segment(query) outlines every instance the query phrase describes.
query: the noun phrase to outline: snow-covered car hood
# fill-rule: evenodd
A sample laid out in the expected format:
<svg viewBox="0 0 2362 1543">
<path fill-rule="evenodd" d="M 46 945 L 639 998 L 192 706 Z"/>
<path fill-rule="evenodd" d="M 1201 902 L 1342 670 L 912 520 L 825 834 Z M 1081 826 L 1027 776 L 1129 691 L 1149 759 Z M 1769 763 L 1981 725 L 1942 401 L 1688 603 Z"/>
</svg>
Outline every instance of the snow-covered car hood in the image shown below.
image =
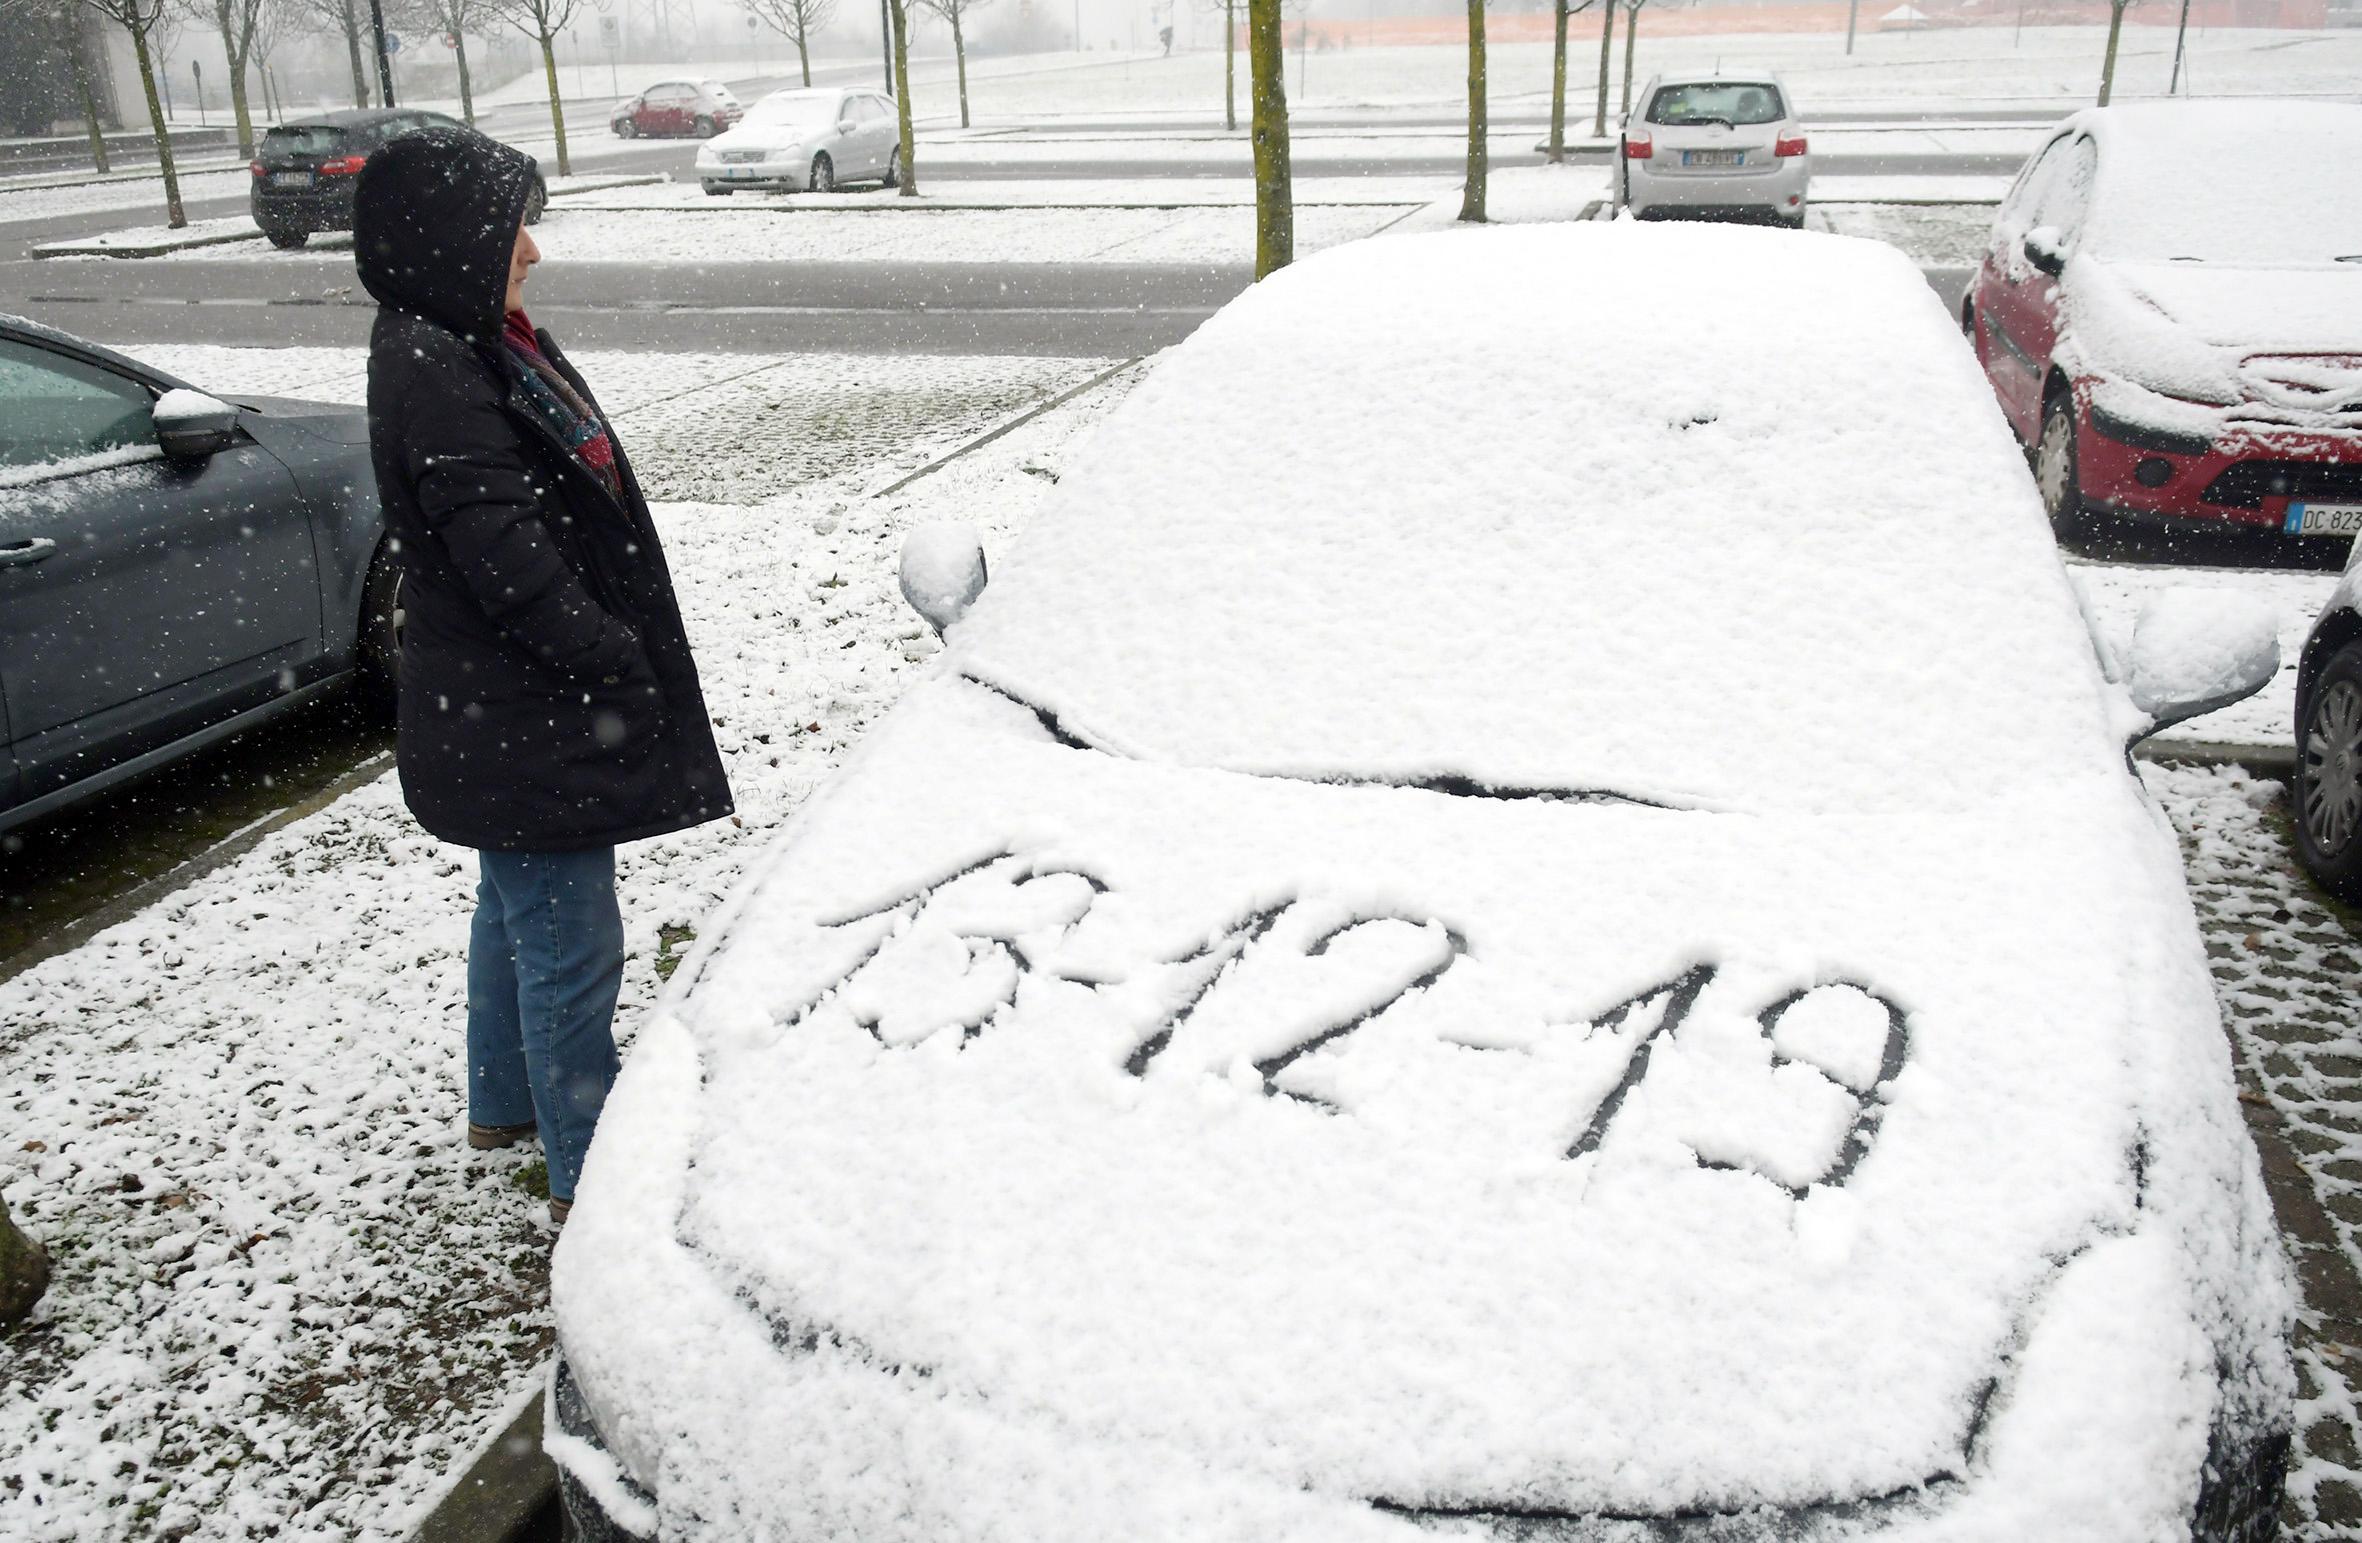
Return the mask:
<svg viewBox="0 0 2362 1543">
<path fill-rule="evenodd" d="M 609 1111 L 558 1266 L 561 1333 L 607 1436 L 675 1524 L 733 1509 L 751 1535 L 1339 1537 L 1402 1531 L 1404 1511 L 1648 1515 L 1888 1501 L 1916 1526 L 2017 1516 L 2023 1536 L 2148 1537 L 2190 1513 L 2224 1359 L 2251 1421 L 2275 1384 L 2276 1275 L 2241 1275 L 2271 1244 L 2169 838 L 2126 777 L 1974 819 L 1778 818 L 1297 782 L 1144 764 L 1059 744 L 1029 712 L 971 683 L 938 680 L 899 707 L 694 965 L 694 986 L 641 1045 Z M 2072 1424 L 2071 1465 L 2008 1421 Z M 2145 1531 L 2065 1525 L 2100 1498 Z"/>
<path fill-rule="evenodd" d="M 2197 263 L 2130 262 L 2113 265 L 2135 296 L 2208 343 L 2247 353 L 2362 354 L 2362 264 L 2326 264 L 2315 267 L 2249 268 Z"/>
<path fill-rule="evenodd" d="M 2064 280 L 2066 327 L 2059 354 L 2080 377 L 2092 382 L 2101 406 L 2131 421 L 2210 436 L 2235 428 L 2362 431 L 2362 264 L 2262 269 L 2193 263 L 2112 261 L 2078 257 L 2070 262 Z"/>
<path fill-rule="evenodd" d="M 823 136 L 827 131 L 822 127 L 802 128 L 786 125 L 742 122 L 703 143 L 699 150 L 699 160 L 718 159 L 724 152 L 758 150 L 769 152 L 795 151 L 812 139 Z"/>
</svg>

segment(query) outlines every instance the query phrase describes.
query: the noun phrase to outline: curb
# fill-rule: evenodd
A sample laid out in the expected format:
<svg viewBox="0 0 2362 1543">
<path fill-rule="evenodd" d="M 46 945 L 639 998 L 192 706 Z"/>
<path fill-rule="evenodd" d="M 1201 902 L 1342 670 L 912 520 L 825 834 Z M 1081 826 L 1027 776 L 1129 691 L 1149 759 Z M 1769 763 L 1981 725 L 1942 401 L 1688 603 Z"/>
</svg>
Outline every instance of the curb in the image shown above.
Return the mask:
<svg viewBox="0 0 2362 1543">
<path fill-rule="evenodd" d="M 0 984 L 46 960 L 77 947 L 102 931 L 130 919 L 172 893 L 238 859 L 276 831 L 331 804 L 344 795 L 378 778 L 393 766 L 393 754 L 389 748 L 372 755 L 300 801 L 232 835 L 168 871 L 147 880 L 0 961 Z"/>
<path fill-rule="evenodd" d="M 411 1536 L 415 1543 L 557 1543 L 562 1526 L 558 1513 L 558 1470 L 543 1449 L 545 1394 L 539 1391 L 507 1426 L 488 1438 L 449 1491 L 421 1521 Z M 535 1372 L 535 1381 L 547 1384 L 547 1366 Z"/>
<path fill-rule="evenodd" d="M 1123 360 L 1084 381 L 965 442 L 865 496 L 875 498 L 887 497 L 930 475 L 944 466 L 1000 438 L 1033 420 L 1093 390 L 1124 371 L 1140 364 L 1146 356 L 1134 356 Z"/>
<path fill-rule="evenodd" d="M 2206 767 L 2239 766 L 2252 772 L 2284 778 L 2292 775 L 2297 761 L 2294 744 L 2257 745 L 2215 741 L 2183 740 L 2146 740 L 2132 750 L 2135 760 Z"/>
</svg>

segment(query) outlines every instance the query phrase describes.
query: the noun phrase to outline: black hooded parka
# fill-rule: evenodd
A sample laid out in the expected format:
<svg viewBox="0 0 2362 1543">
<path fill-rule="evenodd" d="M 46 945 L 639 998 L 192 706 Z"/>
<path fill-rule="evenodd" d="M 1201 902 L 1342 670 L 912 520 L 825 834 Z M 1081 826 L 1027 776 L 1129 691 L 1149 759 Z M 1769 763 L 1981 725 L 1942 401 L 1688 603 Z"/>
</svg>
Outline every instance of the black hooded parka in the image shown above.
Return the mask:
<svg viewBox="0 0 2362 1543">
<path fill-rule="evenodd" d="M 731 800 L 657 533 L 620 443 L 614 445 L 621 495 L 613 494 L 546 428 L 512 380 L 503 352 L 504 296 L 516 233 L 534 180 L 532 159 L 471 130 L 435 129 L 397 139 L 369 158 L 356 190 L 355 247 L 359 277 L 380 306 L 370 345 L 368 401 L 372 454 L 390 537 L 403 568 L 397 766 L 409 809 L 435 837 L 483 850 L 560 851 L 606 846 L 695 825 L 731 813 Z M 537 338 L 548 360 L 596 411 L 591 391 L 544 330 Z"/>
</svg>

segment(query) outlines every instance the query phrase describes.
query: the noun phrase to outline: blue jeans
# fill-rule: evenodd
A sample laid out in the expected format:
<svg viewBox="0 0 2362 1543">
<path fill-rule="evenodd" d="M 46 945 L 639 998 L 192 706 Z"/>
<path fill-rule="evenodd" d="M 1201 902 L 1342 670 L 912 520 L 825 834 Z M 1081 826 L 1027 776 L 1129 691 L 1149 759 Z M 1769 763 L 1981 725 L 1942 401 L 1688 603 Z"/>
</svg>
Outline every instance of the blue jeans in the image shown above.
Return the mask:
<svg viewBox="0 0 2362 1543">
<path fill-rule="evenodd" d="M 619 1066 L 611 1029 L 624 961 L 624 934 L 614 886 L 614 851 L 606 847 L 565 853 L 479 852 L 481 874 L 468 963 L 469 1120 L 480 1126 L 538 1125 L 552 1198 L 570 1201 L 599 1116 Z"/>
</svg>

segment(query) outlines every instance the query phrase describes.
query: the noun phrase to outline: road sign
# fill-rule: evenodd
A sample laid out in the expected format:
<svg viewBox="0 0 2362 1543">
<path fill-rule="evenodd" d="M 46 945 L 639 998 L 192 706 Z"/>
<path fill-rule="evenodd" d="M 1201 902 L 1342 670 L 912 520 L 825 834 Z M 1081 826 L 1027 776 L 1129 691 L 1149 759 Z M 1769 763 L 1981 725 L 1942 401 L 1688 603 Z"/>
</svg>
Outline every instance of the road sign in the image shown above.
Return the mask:
<svg viewBox="0 0 2362 1543">
<path fill-rule="evenodd" d="M 613 15 L 602 14 L 599 18 L 599 33 L 602 46 L 611 49 L 617 48 L 621 45 L 622 33 L 620 19 Z"/>
<path fill-rule="evenodd" d="M 440 35 L 441 42 L 446 48 L 455 50 L 458 45 L 458 35 L 451 32 L 445 32 Z"/>
<path fill-rule="evenodd" d="M 399 54 L 402 50 L 402 40 L 398 35 L 388 32 L 385 36 L 385 47 L 388 55 Z"/>
</svg>

